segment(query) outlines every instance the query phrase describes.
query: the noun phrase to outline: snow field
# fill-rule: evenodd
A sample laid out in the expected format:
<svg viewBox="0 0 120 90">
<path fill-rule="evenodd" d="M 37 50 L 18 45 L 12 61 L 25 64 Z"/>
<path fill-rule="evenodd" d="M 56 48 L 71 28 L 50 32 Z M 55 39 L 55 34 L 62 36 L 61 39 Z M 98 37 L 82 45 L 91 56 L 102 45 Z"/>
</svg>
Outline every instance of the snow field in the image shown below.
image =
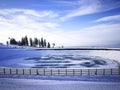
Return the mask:
<svg viewBox="0 0 120 90">
<path fill-rule="evenodd" d="M 0 78 L 0 90 L 119 90 L 120 88 L 120 83 L 116 82 L 94 82 L 90 81 L 92 82 L 86 81 L 67 81 L 63 80 L 65 81 L 54 80 L 50 81 L 52 80 L 41 80 L 25 79 L 16 79 L 6 78 L 8 79 L 4 78 Z"/>
</svg>

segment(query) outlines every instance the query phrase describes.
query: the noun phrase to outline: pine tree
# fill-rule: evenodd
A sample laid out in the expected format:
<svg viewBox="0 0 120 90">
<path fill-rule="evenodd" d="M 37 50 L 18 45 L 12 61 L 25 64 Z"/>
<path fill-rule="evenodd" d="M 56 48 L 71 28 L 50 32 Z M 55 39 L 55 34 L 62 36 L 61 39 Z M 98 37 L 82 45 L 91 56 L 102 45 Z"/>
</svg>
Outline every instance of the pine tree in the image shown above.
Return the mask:
<svg viewBox="0 0 120 90">
<path fill-rule="evenodd" d="M 43 38 L 41 38 L 41 46 L 44 47 Z"/>
<path fill-rule="evenodd" d="M 17 45 L 18 44 L 16 40 L 13 38 L 10 39 L 10 44 L 13 45 Z"/>
<path fill-rule="evenodd" d="M 37 46 L 38 46 L 39 42 L 38 44 L 38 39 L 36 38 L 34 38 L 34 45 Z"/>
<path fill-rule="evenodd" d="M 46 47 L 46 39 L 44 39 L 43 43 L 43 47 Z"/>
<path fill-rule="evenodd" d="M 25 46 L 28 46 L 29 45 L 27 36 L 24 37 L 25 42 Z"/>
<path fill-rule="evenodd" d="M 22 36 L 21 42 L 21 46 L 25 46 L 26 44 L 25 38 L 23 37 Z"/>
<path fill-rule="evenodd" d="M 49 41 L 48 44 L 47 48 L 50 48 L 51 47 Z"/>
<path fill-rule="evenodd" d="M 33 42 L 31 37 L 30 39 L 30 44 L 31 48 L 33 46 Z"/>
<path fill-rule="evenodd" d="M 38 40 L 39 47 L 41 47 L 41 42 L 42 41 Z"/>
</svg>

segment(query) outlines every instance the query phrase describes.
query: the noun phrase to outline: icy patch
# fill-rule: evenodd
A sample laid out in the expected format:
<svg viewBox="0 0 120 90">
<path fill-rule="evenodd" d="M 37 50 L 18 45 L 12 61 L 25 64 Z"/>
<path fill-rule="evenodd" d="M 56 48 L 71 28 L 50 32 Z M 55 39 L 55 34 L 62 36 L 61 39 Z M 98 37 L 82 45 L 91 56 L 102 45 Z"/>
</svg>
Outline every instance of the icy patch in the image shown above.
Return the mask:
<svg viewBox="0 0 120 90">
<path fill-rule="evenodd" d="M 34 61 L 35 66 L 32 67 L 35 68 L 110 68 L 112 66 L 113 68 L 117 68 L 118 66 L 119 65 L 115 62 L 108 59 L 106 59 L 98 57 L 83 56 L 79 55 L 75 56 L 76 55 L 56 55 L 50 56 L 46 55 L 48 56 L 34 57 L 30 58 L 26 58 L 25 60 L 29 60 Z"/>
<path fill-rule="evenodd" d="M 85 50 L 40 50 L 22 49 L 0 49 L 0 66 L 3 67 L 20 68 L 118 68 L 119 64 L 114 60 L 118 60 L 119 62 L 120 56 L 120 51 L 103 51 Z"/>
<path fill-rule="evenodd" d="M 95 57 L 100 57 L 113 60 L 120 62 L 120 51 L 107 51 L 101 50 L 103 51 L 92 51 L 89 53 L 87 54 L 90 56 L 94 56 L 92 57 L 97 56 Z"/>
</svg>

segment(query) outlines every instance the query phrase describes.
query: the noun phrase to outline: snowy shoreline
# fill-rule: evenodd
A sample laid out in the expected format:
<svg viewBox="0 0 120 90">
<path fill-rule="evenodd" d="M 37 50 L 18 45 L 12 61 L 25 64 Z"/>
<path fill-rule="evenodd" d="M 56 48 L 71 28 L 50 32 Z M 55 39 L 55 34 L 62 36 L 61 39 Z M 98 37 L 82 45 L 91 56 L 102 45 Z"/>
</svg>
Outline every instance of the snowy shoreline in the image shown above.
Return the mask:
<svg viewBox="0 0 120 90">
<path fill-rule="evenodd" d="M 74 47 L 70 47 L 58 48 L 59 47 L 51 48 L 45 48 L 35 47 L 25 46 L 11 45 L 0 45 L 0 49 L 2 49 L 3 47 L 3 49 L 7 48 L 8 49 L 27 49 L 40 50 L 107 50 L 120 51 L 120 48 L 106 47 L 97 47 L 89 46 L 83 47 L 85 46 L 81 46 L 77 47 L 79 46 Z"/>
</svg>

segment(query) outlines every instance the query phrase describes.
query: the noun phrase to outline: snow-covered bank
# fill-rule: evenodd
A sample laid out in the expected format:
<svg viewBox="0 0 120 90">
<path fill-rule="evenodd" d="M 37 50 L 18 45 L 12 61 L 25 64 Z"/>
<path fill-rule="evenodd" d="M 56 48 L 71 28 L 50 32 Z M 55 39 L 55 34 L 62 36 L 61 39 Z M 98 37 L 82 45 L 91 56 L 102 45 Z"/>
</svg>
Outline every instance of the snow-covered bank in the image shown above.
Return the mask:
<svg viewBox="0 0 120 90">
<path fill-rule="evenodd" d="M 92 80 L 91 77 L 81 77 L 81 78 L 85 79 L 89 81 L 80 80 L 82 81 L 79 80 L 80 77 L 78 77 L 77 79 L 78 79 L 77 81 L 71 80 L 68 79 L 70 78 L 74 78 L 75 80 L 75 77 L 67 77 L 67 80 L 62 77 L 61 78 L 65 79 L 63 80 L 58 79 L 60 80 L 55 79 L 57 80 L 52 79 L 54 80 L 46 79 L 47 80 L 43 79 L 23 79 L 7 78 L 0 78 L 0 90 L 119 90 L 120 88 L 120 82 L 118 80 L 120 80 L 119 76 L 115 76 L 111 77 L 107 76 L 109 77 L 105 77 L 107 81 L 106 81 L 100 77 L 92 77 Z M 99 82 L 100 79 L 104 80 L 100 82 Z M 91 80 L 90 82 L 89 80 L 90 78 Z M 98 81 L 94 81 L 94 80 L 98 80 Z M 58 77 L 57 77 L 55 78 L 60 78 Z M 117 79 L 118 82 L 116 82 Z M 48 78 L 50 78 L 49 76 Z"/>
<path fill-rule="evenodd" d="M 53 48 L 45 48 L 35 47 L 25 46 L 11 45 L 0 45 L 0 49 L 9 49 L 7 48 L 12 49 L 27 49 L 40 50 L 107 50 L 120 51 L 120 48 L 115 48 L 101 47 L 93 47 L 89 46 L 87 47 L 81 47 L 83 46 L 79 47 L 81 46 L 75 47 L 67 47 L 61 48 L 57 47 Z"/>
<path fill-rule="evenodd" d="M 55 80 L 62 81 L 81 81 L 96 82 L 116 82 L 120 83 L 120 76 L 118 75 L 100 75 L 86 76 L 47 76 L 33 75 L 0 75 L 0 79 L 2 78 L 6 78 L 10 79 L 8 78 L 15 79 L 24 79 L 29 80 L 27 79 L 36 80 L 46 80 L 57 81 Z"/>
</svg>

